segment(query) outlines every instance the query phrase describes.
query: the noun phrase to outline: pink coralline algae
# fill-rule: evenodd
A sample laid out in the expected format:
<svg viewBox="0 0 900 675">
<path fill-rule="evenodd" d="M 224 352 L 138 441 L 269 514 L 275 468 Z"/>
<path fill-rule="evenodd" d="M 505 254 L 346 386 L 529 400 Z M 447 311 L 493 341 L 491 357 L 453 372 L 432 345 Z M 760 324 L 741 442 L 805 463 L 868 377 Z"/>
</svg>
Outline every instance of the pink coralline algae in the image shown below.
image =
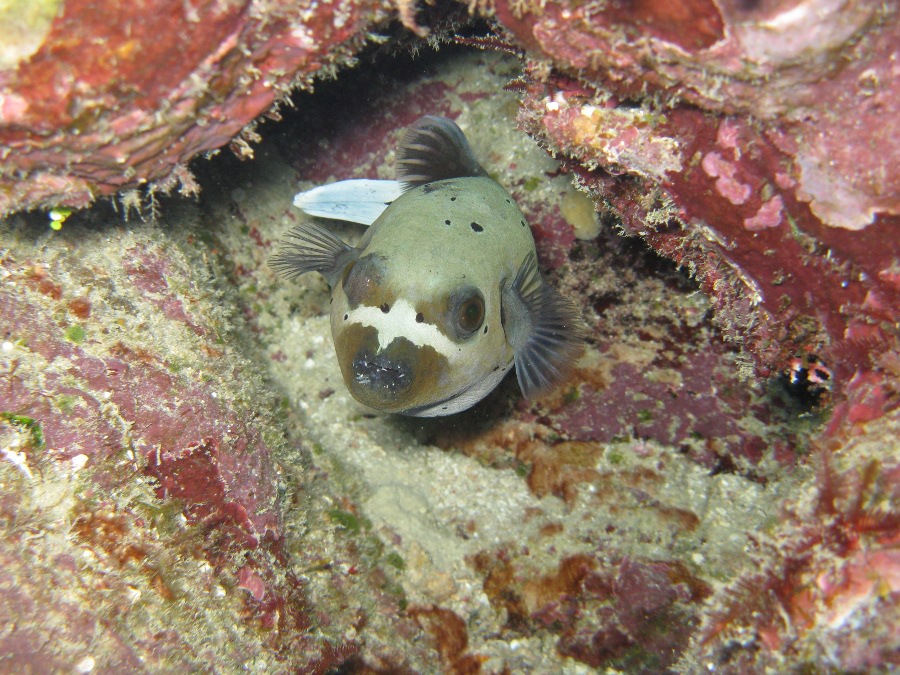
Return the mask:
<svg viewBox="0 0 900 675">
<path fill-rule="evenodd" d="M 504 609 L 508 618 L 503 630 L 510 635 L 545 633 L 556 639 L 558 653 L 595 668 L 612 668 L 635 673 L 668 672 L 687 643 L 697 622 L 697 607 L 710 595 L 710 588 L 679 564 L 632 561 L 628 559 L 610 560 L 601 554 L 576 554 L 561 560 L 554 571 L 546 575 L 537 575 L 518 566 L 525 563 L 507 549 L 481 554 L 472 563 L 486 575 L 484 590 L 491 603 Z"/>
<path fill-rule="evenodd" d="M 617 215 L 626 234 L 639 236 L 662 255 L 689 269 L 712 300 L 716 324 L 754 360 L 756 374 L 817 392 L 832 415 L 813 445 L 818 482 L 779 509 L 772 531 L 753 536 L 755 569 L 709 597 L 700 628 L 674 670 L 736 673 L 785 668 L 823 667 L 858 672 L 897 667 L 898 546 L 896 428 L 900 391 L 897 264 L 900 259 L 900 141 L 888 122 L 900 115 L 900 70 L 897 66 L 900 14 L 896 7 L 860 2 L 787 2 L 766 3 L 713 2 L 633 3 L 600 8 L 571 2 L 544 5 L 499 2 L 496 10 L 512 41 L 524 46 L 527 58 L 521 126 L 555 153 L 599 202 Z M 632 409 L 620 419 L 624 398 L 615 370 L 596 386 L 590 378 L 580 385 L 581 397 L 555 411 L 547 422 L 581 438 L 636 417 L 635 431 L 662 440 L 651 416 Z M 681 169 L 648 172 L 646 150 L 638 157 L 607 152 L 606 139 L 624 134 L 614 115 L 594 112 L 611 106 L 625 112 L 646 111 L 634 130 L 664 142 Z M 573 465 L 548 484 L 594 479 Z M 588 655 L 608 654 L 601 633 L 594 633 Z"/>
<path fill-rule="evenodd" d="M 200 665 L 228 671 L 247 663 L 246 645 L 267 649 L 273 663 L 328 667 L 347 660 L 357 649 L 352 640 L 333 642 L 314 637 L 306 586 L 287 565 L 281 506 L 278 499 L 279 472 L 261 411 L 236 399 L 229 386 L 243 366 L 215 342 L 222 327 L 213 307 L 200 301 L 184 259 L 147 241 L 111 245 L 107 253 L 121 256 L 110 271 L 59 248 L 53 272 L 5 250 L 0 261 L 0 323 L 3 341 L 0 381 L 0 465 L 7 488 L 0 497 L 0 523 L 4 528 L 0 598 L 3 615 L 17 624 L 0 639 L 0 669 L 70 670 L 88 652 L 101 670 L 139 672 L 143 669 L 190 670 Z M 198 613 L 213 625 L 228 625 L 242 643 L 196 652 L 206 628 L 194 625 Z M 163 346 L 151 326 L 190 344 L 206 378 L 177 373 L 193 356 Z M 53 510 L 37 507 L 44 490 L 55 490 Z M 109 623 L 105 617 L 128 615 L 137 606 L 143 619 Z M 314 620 L 322 627 L 341 614 L 338 608 Z M 3 241 L 22 249 L 15 230 L 10 226 Z M 59 533 L 51 539 L 30 537 L 34 530 Z M 352 562 L 353 552 L 334 552 Z M 184 615 L 175 606 L 191 607 Z"/>
<path fill-rule="evenodd" d="M 254 570 L 246 566 L 239 570 L 238 582 L 238 586 L 251 594 L 255 600 L 262 601 L 265 595 L 266 588 L 263 580 Z"/>
<path fill-rule="evenodd" d="M 715 185 L 717 191 L 735 206 L 745 203 L 751 194 L 751 186 L 735 180 L 736 165 L 723 158 L 718 152 L 713 151 L 705 155 L 702 162 L 703 169 L 710 177 L 717 178 Z"/>
<path fill-rule="evenodd" d="M 782 213 L 783 211 L 783 203 L 782 198 L 778 195 L 776 195 L 768 201 L 764 203 L 753 217 L 744 219 L 744 225 L 748 230 L 757 231 L 779 226 L 783 221 Z"/>
<path fill-rule="evenodd" d="M 851 672 L 885 671 L 900 665 L 900 634 L 896 628 L 900 619 L 900 525 L 897 500 L 900 495 L 900 467 L 890 449 L 896 438 L 898 420 L 895 414 L 870 428 L 869 439 L 851 439 L 834 455 L 835 447 L 819 447 L 817 490 L 786 502 L 780 526 L 772 534 L 753 537 L 757 567 L 711 601 L 710 610 L 688 657 L 689 662 L 710 664 L 716 672 L 737 673 L 769 667 L 789 659 L 792 663 L 832 667 Z M 884 443 L 884 449 L 872 451 L 872 441 Z"/>
</svg>

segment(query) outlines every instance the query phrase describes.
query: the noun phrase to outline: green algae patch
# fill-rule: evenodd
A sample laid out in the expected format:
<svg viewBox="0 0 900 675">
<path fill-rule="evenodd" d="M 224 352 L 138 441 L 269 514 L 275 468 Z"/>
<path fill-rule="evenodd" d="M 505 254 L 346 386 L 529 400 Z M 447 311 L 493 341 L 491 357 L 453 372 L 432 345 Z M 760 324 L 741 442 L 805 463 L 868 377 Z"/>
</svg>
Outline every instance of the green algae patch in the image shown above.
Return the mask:
<svg viewBox="0 0 900 675">
<path fill-rule="evenodd" d="M 53 399 L 58 409 L 65 414 L 70 414 L 75 408 L 79 400 L 78 397 L 68 394 L 60 394 Z"/>
<path fill-rule="evenodd" d="M 86 334 L 84 328 L 79 325 L 73 325 L 66 328 L 64 335 L 66 340 L 75 344 L 80 344 L 84 341 Z"/>
<path fill-rule="evenodd" d="M 638 420 L 642 423 L 647 424 L 653 421 L 653 412 L 647 409 L 642 409 L 637 412 L 637 416 Z"/>
<path fill-rule="evenodd" d="M 0 412 L 0 420 L 7 422 L 17 427 L 26 432 L 29 436 L 29 443 L 32 448 L 39 449 L 44 446 L 44 439 L 41 424 L 36 420 L 32 418 L 10 412 Z"/>
<path fill-rule="evenodd" d="M 364 524 L 362 520 L 354 514 L 340 509 L 332 509 L 328 511 L 328 515 L 335 524 L 344 529 L 356 534 L 360 532 Z"/>
<path fill-rule="evenodd" d="M 405 569 L 406 565 L 404 560 L 400 554 L 396 552 L 390 552 L 385 558 L 385 562 L 390 565 L 394 568 L 401 571 Z"/>
</svg>

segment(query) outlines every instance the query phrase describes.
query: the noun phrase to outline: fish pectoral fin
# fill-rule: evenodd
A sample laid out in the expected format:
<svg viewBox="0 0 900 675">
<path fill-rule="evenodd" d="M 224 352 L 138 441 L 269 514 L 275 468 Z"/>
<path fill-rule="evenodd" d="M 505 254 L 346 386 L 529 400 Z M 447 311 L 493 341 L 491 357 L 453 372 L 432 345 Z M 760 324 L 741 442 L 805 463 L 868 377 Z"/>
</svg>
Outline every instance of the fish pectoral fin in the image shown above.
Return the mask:
<svg viewBox="0 0 900 675">
<path fill-rule="evenodd" d="M 531 253 L 523 262 L 513 282 L 502 290 L 502 315 L 507 338 L 514 351 L 514 360 L 517 378 L 524 396 L 529 399 L 539 398 L 566 380 L 584 349 L 585 328 L 576 306 L 543 280 L 538 269 L 535 255 Z"/>
<path fill-rule="evenodd" d="M 353 179 L 320 186 L 298 194 L 294 197 L 293 205 L 309 215 L 328 219 L 342 220 L 370 226 L 402 192 L 399 181 L 367 179 Z"/>
<path fill-rule="evenodd" d="M 396 174 L 404 191 L 435 181 L 453 178 L 487 176 L 486 172 L 477 161 L 462 130 L 449 118 L 434 116 L 424 116 L 414 123 L 406 132 L 399 147 Z"/>
<path fill-rule="evenodd" d="M 332 288 L 336 284 L 345 268 L 359 256 L 360 251 L 350 246 L 330 232 L 314 224 L 304 223 L 290 230 L 283 240 L 280 251 L 269 259 L 269 266 L 285 277 L 290 279 L 311 271 L 321 272 Z"/>
</svg>

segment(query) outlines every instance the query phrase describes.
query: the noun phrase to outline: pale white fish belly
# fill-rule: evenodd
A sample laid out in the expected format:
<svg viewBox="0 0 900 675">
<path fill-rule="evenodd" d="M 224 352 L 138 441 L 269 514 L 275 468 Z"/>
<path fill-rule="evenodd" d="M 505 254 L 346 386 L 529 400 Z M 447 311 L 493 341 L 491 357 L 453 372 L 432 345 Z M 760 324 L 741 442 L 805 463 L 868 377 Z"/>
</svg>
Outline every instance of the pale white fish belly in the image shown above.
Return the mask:
<svg viewBox="0 0 900 675">
<path fill-rule="evenodd" d="M 402 337 L 419 346 L 431 346 L 439 353 L 447 357 L 450 362 L 460 351 L 460 346 L 448 338 L 433 324 L 416 322 L 416 310 L 407 300 L 400 298 L 392 305 L 388 313 L 384 313 L 379 307 L 367 306 L 360 306 L 350 311 L 348 319 L 345 323 L 357 323 L 367 327 L 374 327 L 378 332 L 379 350 L 384 350 L 395 338 Z"/>
</svg>

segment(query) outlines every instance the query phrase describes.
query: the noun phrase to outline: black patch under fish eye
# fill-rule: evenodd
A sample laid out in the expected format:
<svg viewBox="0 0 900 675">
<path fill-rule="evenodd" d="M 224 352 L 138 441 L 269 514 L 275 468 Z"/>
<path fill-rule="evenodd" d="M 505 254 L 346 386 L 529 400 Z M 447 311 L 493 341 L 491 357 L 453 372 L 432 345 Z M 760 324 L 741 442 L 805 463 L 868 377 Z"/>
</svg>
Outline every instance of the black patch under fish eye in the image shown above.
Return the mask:
<svg viewBox="0 0 900 675">
<path fill-rule="evenodd" d="M 483 330 L 483 334 L 487 334 L 488 330 L 488 326 L 486 325 L 485 325 Z"/>
<path fill-rule="evenodd" d="M 380 310 L 385 314 L 389 313 L 390 309 L 390 305 L 387 303 L 385 303 L 380 306 Z"/>
<path fill-rule="evenodd" d="M 415 321 L 418 323 L 423 323 L 424 321 L 424 316 L 421 312 L 416 314 Z"/>
<path fill-rule="evenodd" d="M 349 314 L 345 313 L 343 318 L 345 321 L 348 320 L 349 316 Z"/>
<path fill-rule="evenodd" d="M 481 232 L 484 230 L 483 226 L 482 226 L 476 222 L 472 222 L 470 225 L 471 227 L 476 233 Z"/>
</svg>

